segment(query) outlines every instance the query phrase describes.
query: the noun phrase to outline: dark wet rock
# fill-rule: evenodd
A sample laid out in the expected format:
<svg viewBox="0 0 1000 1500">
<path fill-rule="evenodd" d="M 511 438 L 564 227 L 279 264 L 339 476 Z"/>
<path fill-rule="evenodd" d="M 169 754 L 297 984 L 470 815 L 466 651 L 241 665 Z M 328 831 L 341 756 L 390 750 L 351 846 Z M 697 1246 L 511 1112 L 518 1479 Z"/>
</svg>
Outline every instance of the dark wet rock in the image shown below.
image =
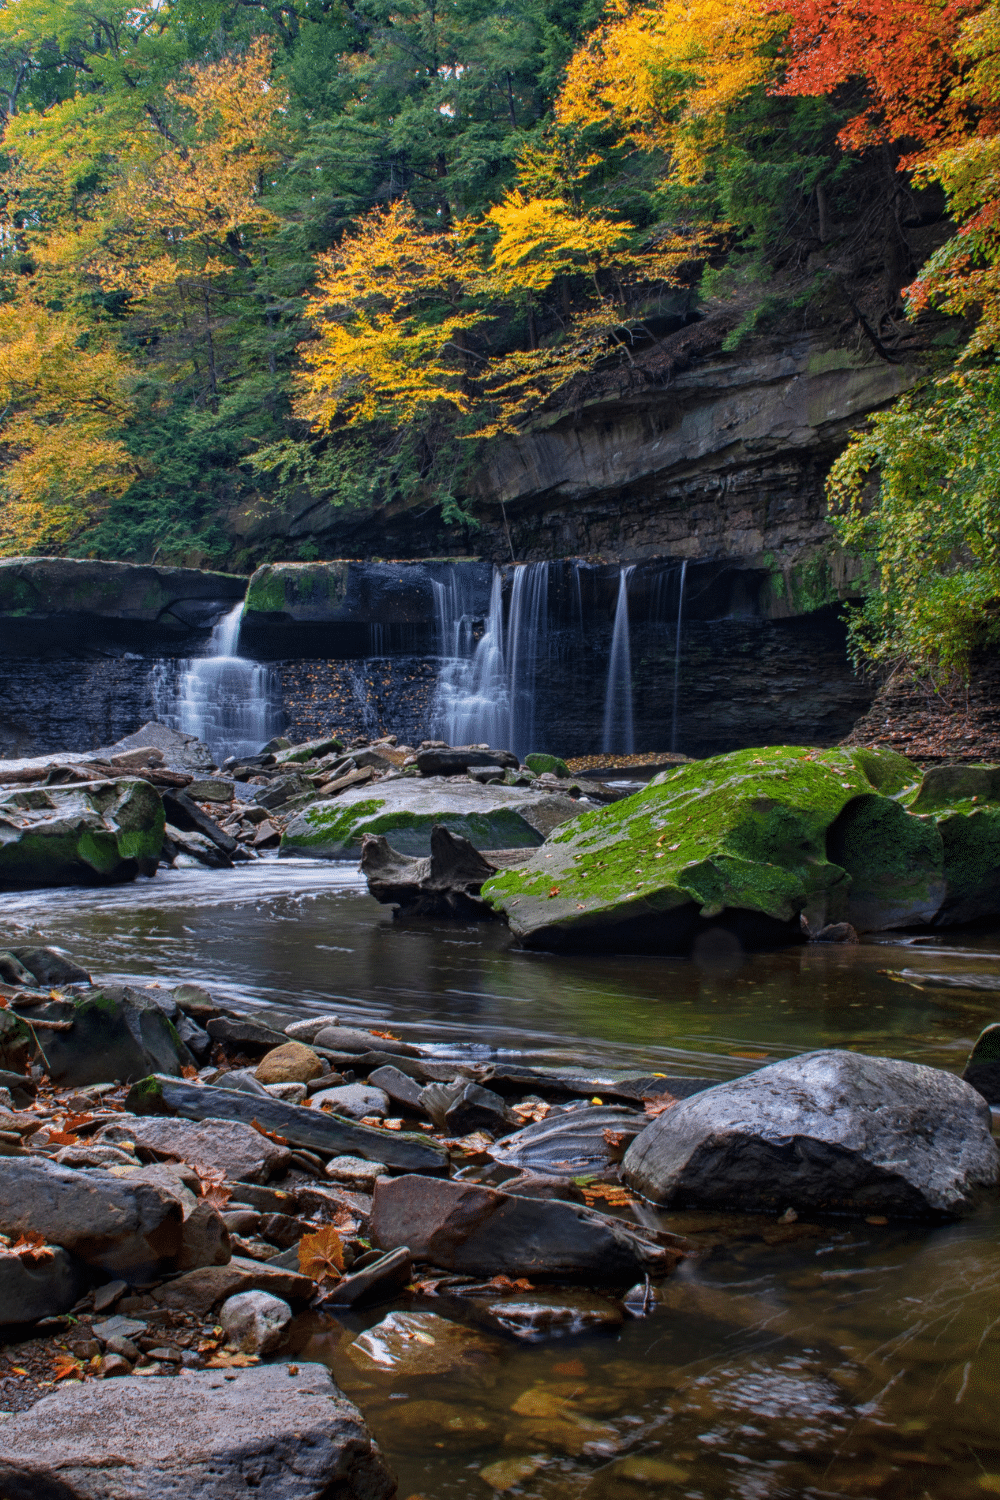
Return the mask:
<svg viewBox="0 0 1000 1500">
<path fill-rule="evenodd" d="M 570 1178 L 538 1174 L 532 1171 L 524 1171 L 513 1177 L 505 1178 L 500 1187 L 505 1192 L 519 1196 L 581 1204 L 585 1203 L 584 1193 Z"/>
<path fill-rule="evenodd" d="M 292 1214 L 298 1211 L 298 1191 L 289 1191 L 269 1185 L 229 1180 L 223 1185 L 230 1191 L 233 1204 L 248 1204 L 263 1213 L 275 1213 Z"/>
<path fill-rule="evenodd" d="M 226 1335 L 227 1343 L 234 1346 L 244 1353 L 265 1356 L 274 1352 L 281 1346 L 287 1326 L 293 1316 L 291 1307 L 282 1299 L 260 1290 L 254 1290 L 233 1295 L 225 1302 L 219 1312 L 218 1320 Z"/>
<path fill-rule="evenodd" d="M 470 781 L 455 783 L 417 777 L 381 780 L 377 785 L 351 788 L 332 799 L 312 803 L 290 821 L 282 838 L 280 855 L 357 860 L 365 834 L 389 836 L 394 849 L 405 855 L 429 857 L 431 828 L 439 824 L 472 843 L 477 850 L 537 847 L 554 828 L 582 813 L 581 805 L 569 797 L 498 785 L 480 786 Z"/>
<path fill-rule="evenodd" d="M 173 1267 L 181 1250 L 183 1214 L 177 1194 L 158 1184 L 115 1177 L 102 1170 L 79 1171 L 36 1157 L 0 1158 L 0 1233 L 40 1233 L 48 1243 L 61 1246 L 88 1265 L 131 1281 L 150 1279 L 161 1269 Z"/>
<path fill-rule="evenodd" d="M 0 1326 L 20 1324 L 67 1312 L 77 1301 L 86 1284 L 87 1274 L 82 1264 L 60 1246 L 50 1246 L 34 1257 L 9 1254 L 0 1255 Z"/>
<path fill-rule="evenodd" d="M 26 1073 L 31 1057 L 35 1053 L 37 1045 L 35 1036 L 29 1029 L 25 1021 L 8 1008 L 0 1010 L 0 1069 L 13 1074 L 18 1077 Z"/>
<path fill-rule="evenodd" d="M 155 873 L 163 840 L 164 810 L 159 793 L 145 781 L 123 778 L 62 786 L 34 787 L 0 792 L 0 889 L 26 889 L 68 884 L 119 883 Z"/>
<path fill-rule="evenodd" d="M 395 1066 L 387 1065 L 375 1069 L 369 1074 L 368 1083 L 381 1089 L 394 1104 L 410 1111 L 423 1114 L 424 1110 L 421 1100 L 421 1087 L 419 1083 Z"/>
<path fill-rule="evenodd" d="M 250 1017 L 236 1016 L 220 1016 L 208 1021 L 206 1029 L 214 1041 L 220 1042 L 230 1049 L 260 1054 L 282 1046 L 286 1040 L 282 1033 L 264 1023 Z"/>
<path fill-rule="evenodd" d="M 175 1082 L 172 1078 L 158 1076 L 145 1079 L 130 1090 L 125 1107 L 136 1114 L 177 1114 L 189 1119 L 235 1119 L 252 1126 L 254 1120 L 292 1145 L 335 1155 L 355 1155 L 386 1163 L 390 1167 L 409 1172 L 446 1170 L 447 1153 L 428 1139 L 404 1131 L 390 1132 L 344 1121 L 332 1113 L 286 1104 L 269 1097 L 260 1098 L 214 1087 Z"/>
<path fill-rule="evenodd" d="M 206 1063 L 211 1050 L 212 1042 L 210 1035 L 189 1016 L 180 1011 L 175 1024 L 179 1038 L 199 1063 Z"/>
<path fill-rule="evenodd" d="M 178 986 L 172 991 L 173 998 L 181 1011 L 199 1023 L 204 1024 L 223 1013 L 223 1007 L 217 1005 L 204 987 L 194 983 L 186 983 Z"/>
<path fill-rule="evenodd" d="M 344 1351 L 352 1363 L 361 1371 L 391 1375 L 400 1380 L 426 1376 L 445 1376 L 492 1384 L 496 1377 L 496 1364 L 504 1346 L 496 1339 L 430 1312 L 393 1312 L 379 1323 L 357 1337 Z"/>
<path fill-rule="evenodd" d="M 498 1274 L 530 1278 L 580 1276 L 598 1283 L 628 1285 L 647 1273 L 662 1274 L 674 1263 L 663 1251 L 632 1232 L 627 1226 L 569 1203 L 528 1199 L 470 1183 L 405 1176 L 375 1184 L 371 1230 L 372 1243 L 389 1250 L 407 1244 L 415 1258 L 449 1270 L 490 1276 Z"/>
<path fill-rule="evenodd" d="M 12 953 L 30 973 L 38 984 L 44 987 L 91 982 L 90 975 L 69 953 L 60 948 L 50 946 L 42 947 L 25 946 L 12 948 Z"/>
<path fill-rule="evenodd" d="M 990 1023 L 980 1034 L 971 1052 L 962 1077 L 965 1082 L 969 1084 L 991 1105 L 1000 1105 L 1000 1023 Z"/>
<path fill-rule="evenodd" d="M 621 1327 L 623 1320 L 622 1308 L 605 1298 L 583 1292 L 566 1291 L 549 1293 L 537 1292 L 507 1294 L 476 1302 L 476 1316 L 484 1325 L 526 1340 L 533 1341 L 556 1335 L 571 1335 Z"/>
<path fill-rule="evenodd" d="M 965 1214 L 1000 1176 L 1000 1158 L 992 1137 L 989 1106 L 971 1087 L 947 1072 L 915 1064 L 836 1051 L 819 1051 L 774 1064 L 681 1103 L 655 1119 L 633 1143 L 624 1160 L 624 1176 L 631 1186 L 655 1202 L 697 1207 L 754 1210 L 814 1210 L 921 1217 Z"/>
<path fill-rule="evenodd" d="M 473 1082 L 460 1079 L 448 1084 L 431 1083 L 420 1092 L 420 1102 L 424 1111 L 437 1126 L 451 1136 L 462 1136 L 478 1130 L 484 1130 L 496 1136 L 508 1134 L 517 1127 L 518 1121 L 508 1108 L 501 1096 Z"/>
<path fill-rule="evenodd" d="M 375 1303 L 389 1298 L 407 1286 L 411 1277 L 412 1261 L 409 1249 L 404 1246 L 379 1257 L 368 1265 L 341 1278 L 333 1287 L 324 1300 L 329 1306 L 350 1306 Z"/>
<path fill-rule="evenodd" d="M 360 1054 L 370 1051 L 375 1051 L 391 1055 L 416 1058 L 420 1055 L 417 1048 L 397 1040 L 379 1036 L 362 1029 L 337 1025 L 322 1028 L 313 1039 L 314 1046 L 336 1052 Z"/>
<path fill-rule="evenodd" d="M 37 1094 L 37 1086 L 32 1077 L 0 1068 L 0 1087 L 9 1090 L 15 1108 L 22 1109 L 30 1106 Z M 25 1027 L 25 1054 L 27 1057 L 27 1042 L 30 1035 Z M 3 1034 L 0 1030 L 0 1052 L 3 1045 Z"/>
<path fill-rule="evenodd" d="M 102 1128 L 98 1138 L 109 1143 L 132 1141 L 142 1153 L 157 1157 L 172 1157 L 211 1171 L 219 1171 L 247 1182 L 264 1183 L 271 1175 L 283 1173 L 290 1159 L 289 1148 L 277 1145 L 249 1125 L 230 1120 L 210 1119 L 199 1122 L 161 1116 L 140 1117 L 126 1115 Z"/>
<path fill-rule="evenodd" d="M 237 847 L 237 841 L 222 829 L 214 819 L 205 813 L 185 790 L 168 789 L 163 792 L 163 803 L 167 821 L 183 832 L 204 835 L 225 855 L 232 856 Z"/>
<path fill-rule="evenodd" d="M 556 1176 L 604 1175 L 623 1157 L 625 1150 L 649 1123 L 648 1117 L 637 1111 L 615 1106 L 595 1106 L 577 1108 L 553 1114 L 510 1135 L 490 1152 L 495 1160 L 504 1165 Z"/>
<path fill-rule="evenodd" d="M 419 859 L 397 852 L 384 836 L 366 834 L 362 842 L 361 869 L 367 880 L 370 894 L 381 903 L 397 906 L 404 915 L 416 917 L 492 917 L 491 909 L 478 898 L 484 882 L 496 873 L 497 867 L 484 858 L 469 840 L 453 833 L 444 824 L 432 826 L 430 859 Z"/>
<path fill-rule="evenodd" d="M 827 833 L 827 858 L 850 875 L 846 908 L 842 912 L 843 922 L 812 925 L 820 932 L 832 926 L 850 925 L 855 933 L 926 924 L 934 920 L 945 897 L 944 853 L 941 836 L 934 822 L 911 814 L 900 802 L 876 795 L 855 798 L 836 819 Z"/>
<path fill-rule="evenodd" d="M 517 770 L 519 764 L 516 755 L 507 750 L 446 748 L 427 748 L 419 751 L 417 755 L 417 768 L 423 776 L 452 776 L 466 773 L 472 767 L 494 767 Z"/>
<path fill-rule="evenodd" d="M 193 1064 L 193 1058 L 166 1014 L 156 991 L 129 985 L 105 984 L 67 989 L 57 1019 L 72 1020 L 71 1030 L 45 1031 L 44 1048 L 47 1071 L 55 1084 L 66 1087 L 80 1087 L 115 1080 L 129 1083 L 154 1071 L 178 1075 L 183 1067 Z M 48 1013 L 32 1010 L 32 1017 Z"/>
<path fill-rule="evenodd" d="M 268 810 L 279 808 L 294 798 L 314 791 L 313 783 L 304 773 L 292 772 L 285 775 L 273 778 L 267 785 L 254 793 L 254 804 Z"/>
<path fill-rule="evenodd" d="M 0 982 L 13 987 L 26 987 L 34 990 L 36 982 L 34 977 L 21 963 L 11 950 L 1 950 L 0 955 Z"/>
<path fill-rule="evenodd" d="M 152 1295 L 163 1306 L 192 1312 L 199 1316 L 204 1316 L 232 1296 L 251 1290 L 260 1290 L 297 1306 L 311 1299 L 316 1287 L 312 1280 L 293 1269 L 275 1268 L 271 1262 L 261 1262 L 234 1255 L 226 1264 L 201 1267 L 167 1282 Z"/>
<path fill-rule="evenodd" d="M 126 1376 L 109 1383 L 68 1384 L 5 1423 L 5 1452 L 0 1458 L 0 1489 L 11 1500 L 161 1500 L 235 1500 L 254 1490 L 270 1500 L 319 1500 L 336 1494 L 338 1500 L 390 1500 L 397 1487 L 358 1410 L 342 1395 L 324 1366 L 275 1364 L 236 1370 L 183 1370 L 170 1381 Z"/>
</svg>

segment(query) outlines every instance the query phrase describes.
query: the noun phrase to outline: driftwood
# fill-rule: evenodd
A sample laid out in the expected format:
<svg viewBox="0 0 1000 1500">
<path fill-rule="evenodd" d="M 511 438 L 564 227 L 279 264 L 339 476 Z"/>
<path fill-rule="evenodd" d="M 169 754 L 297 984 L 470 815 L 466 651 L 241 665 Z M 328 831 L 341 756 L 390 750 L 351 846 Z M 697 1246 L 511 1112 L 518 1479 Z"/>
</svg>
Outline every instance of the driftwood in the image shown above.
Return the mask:
<svg viewBox="0 0 1000 1500">
<path fill-rule="evenodd" d="M 184 788 L 195 779 L 191 774 L 169 770 L 161 767 L 140 766 L 103 761 L 82 762 L 54 762 L 45 766 L 24 768 L 5 772 L 0 761 L 0 785 L 7 786 L 30 784 L 39 785 L 59 785 L 128 778 L 145 780 L 156 786 Z"/>
<path fill-rule="evenodd" d="M 492 918 L 493 912 L 479 896 L 482 884 L 498 870 L 466 838 L 452 834 L 445 825 L 433 825 L 431 833 L 431 858 L 418 858 L 404 855 L 393 849 L 384 836 L 366 834 L 362 842 L 361 869 L 367 880 L 370 893 L 381 903 L 397 906 L 405 916 L 431 917 L 452 916 L 477 919 Z"/>
</svg>

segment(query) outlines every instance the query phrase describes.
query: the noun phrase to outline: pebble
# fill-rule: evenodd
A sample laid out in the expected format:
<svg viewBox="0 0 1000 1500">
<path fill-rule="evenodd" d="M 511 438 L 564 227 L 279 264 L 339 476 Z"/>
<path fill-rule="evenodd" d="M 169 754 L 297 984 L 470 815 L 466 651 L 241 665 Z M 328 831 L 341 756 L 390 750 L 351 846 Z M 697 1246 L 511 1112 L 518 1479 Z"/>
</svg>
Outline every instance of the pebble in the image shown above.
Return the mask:
<svg viewBox="0 0 1000 1500">
<path fill-rule="evenodd" d="M 331 1158 L 325 1169 L 326 1175 L 335 1182 L 362 1192 L 371 1193 L 378 1177 L 389 1175 L 388 1170 L 385 1164 L 347 1155 Z"/>
</svg>

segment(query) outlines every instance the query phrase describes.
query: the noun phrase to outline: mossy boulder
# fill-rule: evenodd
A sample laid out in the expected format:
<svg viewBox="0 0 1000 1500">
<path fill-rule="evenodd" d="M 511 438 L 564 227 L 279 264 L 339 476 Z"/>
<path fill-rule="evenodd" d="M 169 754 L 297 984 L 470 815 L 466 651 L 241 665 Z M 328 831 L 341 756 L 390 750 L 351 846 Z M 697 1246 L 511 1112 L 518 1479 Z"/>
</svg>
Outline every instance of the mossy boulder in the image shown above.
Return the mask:
<svg viewBox="0 0 1000 1500">
<path fill-rule="evenodd" d="M 155 874 L 163 839 L 165 818 L 160 794 L 147 781 L 123 778 L 62 786 L 32 787 L 0 793 L 0 890 L 39 888 L 64 884 L 87 884 L 130 881 L 140 874 Z"/>
<path fill-rule="evenodd" d="M 524 757 L 524 765 L 530 770 L 539 775 L 550 773 L 562 778 L 569 778 L 571 773 L 565 761 L 556 756 L 543 753 L 531 753 Z"/>
<path fill-rule="evenodd" d="M 386 835 L 394 850 L 403 854 L 429 858 L 431 850 L 431 830 L 437 823 L 446 827 L 451 833 L 469 840 L 477 849 L 521 848 L 539 846 L 552 829 L 577 816 L 586 805 L 560 794 L 548 795 L 502 785 L 450 784 L 439 781 L 403 778 L 379 783 L 374 790 L 367 787 L 350 788 L 333 799 L 319 801 L 304 809 L 289 823 L 281 840 L 280 855 L 357 861 L 364 834 Z"/>
<path fill-rule="evenodd" d="M 750 946 L 797 938 L 802 914 L 814 925 L 846 919 L 853 876 L 828 856 L 827 834 L 849 805 L 860 799 L 879 803 L 919 782 L 919 769 L 892 752 L 769 747 L 736 752 L 664 772 L 635 796 L 591 812 L 555 832 L 527 863 L 497 876 L 483 886 L 483 897 L 506 917 L 514 933 L 533 946 L 683 951 L 706 925 L 728 927 Z M 919 837 L 913 861 L 928 860 Z"/>
<path fill-rule="evenodd" d="M 131 1082 L 155 1072 L 179 1076 L 182 1068 L 195 1062 L 163 1007 L 173 1005 L 167 991 L 159 1000 L 156 992 L 129 985 L 104 984 L 69 988 L 63 1001 L 54 1003 L 53 1018 L 73 1022 L 69 1030 L 39 1030 L 39 1041 L 47 1071 L 55 1084 L 65 1087 L 83 1087 L 108 1081 Z M 32 1011 L 29 1018 L 41 1013 Z"/>
<path fill-rule="evenodd" d="M 994 765 L 933 767 L 925 773 L 918 786 L 904 793 L 900 799 L 913 819 L 934 830 L 941 839 L 943 894 L 934 925 L 957 925 L 991 917 L 1000 912 L 1000 767 Z"/>
</svg>

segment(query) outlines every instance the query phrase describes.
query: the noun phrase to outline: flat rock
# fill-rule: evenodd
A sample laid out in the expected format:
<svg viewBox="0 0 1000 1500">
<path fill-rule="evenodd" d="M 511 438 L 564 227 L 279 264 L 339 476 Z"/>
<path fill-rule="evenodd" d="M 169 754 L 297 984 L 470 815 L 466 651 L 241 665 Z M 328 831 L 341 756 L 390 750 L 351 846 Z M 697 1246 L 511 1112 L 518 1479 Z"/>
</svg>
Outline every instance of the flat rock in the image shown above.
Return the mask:
<svg viewBox="0 0 1000 1500">
<path fill-rule="evenodd" d="M 345 1350 L 347 1356 L 359 1370 L 392 1375 L 400 1380 L 428 1376 L 448 1376 L 492 1382 L 495 1377 L 495 1366 L 503 1347 L 498 1340 L 429 1312 L 393 1312 L 374 1327 L 359 1335 Z"/>
<path fill-rule="evenodd" d="M 207 1021 L 206 1030 L 214 1040 L 236 1049 L 260 1053 L 278 1048 L 284 1044 L 286 1040 L 282 1033 L 250 1017 L 220 1016 Z"/>
<path fill-rule="evenodd" d="M 154 875 L 159 861 L 165 823 L 163 806 L 158 792 L 147 781 L 123 778 L 45 787 L 35 786 L 0 792 L 0 890 L 39 888 L 67 884 L 85 885 L 134 880 L 138 874 Z"/>
<path fill-rule="evenodd" d="M 576 1108 L 549 1116 L 508 1136 L 489 1153 L 501 1164 L 548 1175 L 568 1177 L 587 1175 L 605 1175 L 614 1164 L 621 1160 L 625 1149 L 650 1122 L 645 1114 L 615 1106 L 595 1106 Z"/>
<path fill-rule="evenodd" d="M 418 1049 L 406 1043 L 393 1038 L 381 1037 L 367 1030 L 337 1025 L 321 1029 L 313 1038 L 315 1045 L 334 1052 L 363 1054 L 369 1051 L 380 1051 L 390 1055 L 419 1057 Z"/>
<path fill-rule="evenodd" d="M 375 1183 L 371 1227 L 372 1242 L 385 1250 L 407 1245 L 415 1258 L 449 1270 L 489 1276 L 503 1274 L 515 1277 L 584 1277 L 593 1283 L 629 1285 L 644 1274 L 665 1274 L 674 1262 L 664 1251 L 630 1231 L 627 1226 L 569 1202 L 531 1199 L 464 1182 L 404 1176 Z"/>
<path fill-rule="evenodd" d="M 160 1157 L 172 1157 L 247 1182 L 263 1183 L 273 1174 L 283 1171 L 290 1160 L 291 1151 L 272 1142 L 251 1126 L 231 1120 L 209 1118 L 200 1122 L 161 1116 L 127 1116 L 102 1128 L 99 1139 L 110 1142 L 131 1140 L 142 1150 Z"/>
<path fill-rule="evenodd" d="M 118 741 L 106 749 L 109 755 L 131 751 L 142 748 L 155 748 L 163 752 L 163 764 L 173 769 L 195 773 L 215 770 L 215 765 L 209 747 L 194 736 L 155 721 L 150 721 L 133 734 Z"/>
<path fill-rule="evenodd" d="M 40 1233 L 49 1244 L 59 1245 L 90 1266 L 132 1281 L 150 1279 L 162 1269 L 171 1269 L 181 1251 L 183 1211 L 176 1194 L 136 1173 L 136 1180 L 116 1177 L 102 1170 L 79 1171 L 36 1157 L 0 1158 L 0 1231 L 6 1234 Z"/>
<path fill-rule="evenodd" d="M 922 1217 L 966 1214 L 1000 1175 L 1000 1156 L 992 1137 L 989 1105 L 974 1089 L 949 1073 L 922 1065 L 837 1051 L 818 1051 L 780 1062 L 697 1095 L 656 1118 L 631 1145 L 624 1159 L 625 1181 L 654 1202 L 706 1208 L 738 1208 L 744 1211 L 794 1209 Z"/>
<path fill-rule="evenodd" d="M 462 774 L 472 767 L 490 767 L 518 769 L 518 758 L 513 752 L 506 750 L 459 748 L 430 748 L 417 752 L 417 767 L 423 776 L 450 776 Z"/>
<path fill-rule="evenodd" d="M 126 1098 L 126 1109 L 141 1115 L 178 1114 L 189 1119 L 230 1119 L 252 1125 L 254 1121 L 283 1138 L 289 1145 L 336 1155 L 353 1155 L 380 1162 L 398 1170 L 411 1172 L 447 1170 L 448 1158 L 443 1148 L 421 1136 L 401 1131 L 391 1132 L 344 1121 L 332 1112 L 283 1103 L 265 1094 L 257 1096 L 210 1086 L 199 1086 L 157 1075 L 135 1085 Z"/>
<path fill-rule="evenodd" d="M 79 1298 L 87 1279 L 84 1267 L 62 1247 L 48 1247 L 42 1258 L 32 1259 L 17 1255 L 0 1254 L 0 1326 L 21 1324 L 67 1312 Z"/>
<path fill-rule="evenodd" d="M 357 1120 L 373 1116 L 385 1117 L 389 1112 L 389 1098 L 381 1089 L 362 1084 L 351 1084 L 322 1090 L 313 1096 L 314 1108 L 328 1105 L 336 1112 Z"/>
<path fill-rule="evenodd" d="M 322 1500 L 335 1492 L 339 1500 L 391 1500 L 397 1487 L 358 1410 L 347 1401 L 323 1366 L 275 1364 L 234 1370 L 181 1371 L 173 1380 L 119 1378 L 114 1381 L 67 1385 L 4 1423 L 5 1452 L 0 1458 L 0 1489 L 12 1500 L 166 1500 L 235 1500 L 253 1490 L 270 1500 Z"/>
<path fill-rule="evenodd" d="M 155 1300 L 163 1306 L 191 1311 L 201 1317 L 229 1298 L 247 1291 L 260 1290 L 288 1302 L 301 1304 L 311 1299 L 316 1287 L 311 1279 L 292 1269 L 274 1267 L 268 1262 L 260 1262 L 234 1255 L 226 1265 L 201 1267 L 166 1283 L 154 1293 Z"/>
<path fill-rule="evenodd" d="M 585 811 L 585 805 L 563 795 L 545 795 L 517 788 L 405 778 L 346 790 L 335 799 L 313 803 L 290 821 L 283 836 L 279 855 L 358 860 L 364 834 L 386 835 L 400 854 L 430 857 L 432 829 L 438 823 L 479 849 L 529 847 L 539 845 L 552 829 Z"/>
</svg>

